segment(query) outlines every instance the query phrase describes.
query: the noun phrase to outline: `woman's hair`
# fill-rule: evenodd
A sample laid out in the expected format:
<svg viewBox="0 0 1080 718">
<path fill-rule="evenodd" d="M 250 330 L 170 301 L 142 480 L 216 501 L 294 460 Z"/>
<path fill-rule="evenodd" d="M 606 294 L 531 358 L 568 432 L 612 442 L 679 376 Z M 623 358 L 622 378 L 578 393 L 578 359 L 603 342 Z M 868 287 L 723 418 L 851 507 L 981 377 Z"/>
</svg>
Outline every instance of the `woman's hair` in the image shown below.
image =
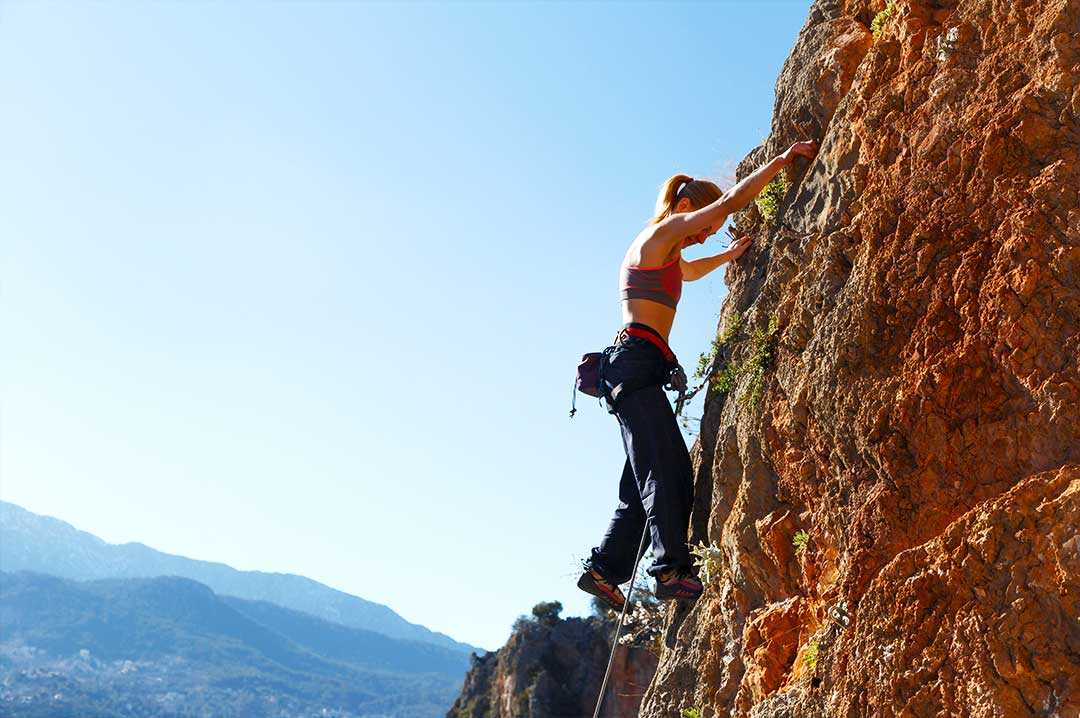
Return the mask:
<svg viewBox="0 0 1080 718">
<path fill-rule="evenodd" d="M 672 213 L 679 200 L 684 197 L 688 198 L 694 210 L 700 209 L 715 201 L 721 197 L 723 191 L 711 180 L 695 179 L 683 174 L 675 174 L 661 186 L 655 209 L 655 215 L 649 220 L 649 224 L 657 224 Z"/>
</svg>

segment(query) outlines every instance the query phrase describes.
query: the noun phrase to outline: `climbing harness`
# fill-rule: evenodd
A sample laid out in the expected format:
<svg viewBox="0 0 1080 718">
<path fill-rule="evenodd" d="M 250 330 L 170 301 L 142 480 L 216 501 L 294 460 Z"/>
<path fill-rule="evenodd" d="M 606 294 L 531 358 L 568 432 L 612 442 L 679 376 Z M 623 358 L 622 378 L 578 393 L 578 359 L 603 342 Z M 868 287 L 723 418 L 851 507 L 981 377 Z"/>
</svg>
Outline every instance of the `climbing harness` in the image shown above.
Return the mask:
<svg viewBox="0 0 1080 718">
<path fill-rule="evenodd" d="M 576 392 L 580 391 L 588 395 L 599 398 L 601 402 L 607 401 L 609 413 L 614 414 L 618 398 L 632 390 L 659 383 L 663 389 L 678 392 L 675 404 L 675 414 L 679 414 L 685 401 L 688 382 L 685 372 L 672 351 L 654 331 L 645 325 L 633 322 L 623 327 L 617 334 L 613 343 L 601 352 L 592 352 L 584 354 L 578 366 L 572 387 L 572 407 L 568 416 L 572 419 L 576 413 Z M 660 350 L 668 364 L 666 378 L 661 381 L 645 378 L 635 381 L 626 381 L 612 387 L 609 396 L 604 383 L 603 373 L 611 354 L 626 336 L 638 337 L 650 342 Z"/>
<path fill-rule="evenodd" d="M 631 581 L 622 609 L 619 620 L 612 643 L 612 647 L 592 718 L 599 718 L 600 711 L 602 706 L 607 684 L 609 680 L 614 657 L 627 609 L 631 601 L 639 563 L 645 548 L 645 544 L 648 534 L 648 520 L 646 523 L 638 549 L 637 558 L 634 565 Z"/>
</svg>

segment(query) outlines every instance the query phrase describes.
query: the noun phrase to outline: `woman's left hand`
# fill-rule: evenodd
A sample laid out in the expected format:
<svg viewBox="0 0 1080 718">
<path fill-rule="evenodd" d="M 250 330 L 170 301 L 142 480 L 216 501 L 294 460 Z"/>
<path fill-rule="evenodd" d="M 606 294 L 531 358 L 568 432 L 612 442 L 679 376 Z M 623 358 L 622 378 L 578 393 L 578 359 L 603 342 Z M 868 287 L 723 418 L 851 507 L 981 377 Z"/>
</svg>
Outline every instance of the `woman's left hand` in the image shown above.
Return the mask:
<svg viewBox="0 0 1080 718">
<path fill-rule="evenodd" d="M 812 160 L 816 156 L 818 149 L 818 145 L 816 141 L 812 140 L 797 142 L 790 146 L 791 147 L 779 156 L 785 165 L 789 165 L 793 163 L 796 156 L 802 156 Z"/>
</svg>

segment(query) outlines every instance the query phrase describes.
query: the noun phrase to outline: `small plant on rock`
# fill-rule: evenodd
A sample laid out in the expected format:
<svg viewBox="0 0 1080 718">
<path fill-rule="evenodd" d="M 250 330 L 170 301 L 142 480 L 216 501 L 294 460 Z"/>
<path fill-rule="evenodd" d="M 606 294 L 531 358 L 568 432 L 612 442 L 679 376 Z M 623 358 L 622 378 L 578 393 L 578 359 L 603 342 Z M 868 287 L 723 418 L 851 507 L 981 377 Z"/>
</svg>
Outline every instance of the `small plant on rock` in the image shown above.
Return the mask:
<svg viewBox="0 0 1080 718">
<path fill-rule="evenodd" d="M 776 219 L 780 203 L 788 191 L 789 183 L 784 172 L 780 171 L 763 189 L 755 199 L 755 204 L 768 225 L 773 225 Z"/>
<path fill-rule="evenodd" d="M 939 61 L 946 61 L 957 48 L 957 43 L 959 39 L 959 27 L 952 27 L 943 35 L 938 36 L 936 42 L 937 49 L 936 56 Z"/>
<path fill-rule="evenodd" d="M 655 596 L 653 590 L 649 587 L 648 576 L 645 566 L 653 556 L 651 549 L 643 557 L 634 584 L 634 589 L 626 615 L 623 634 L 619 638 L 619 644 L 644 648 L 658 657 L 662 651 L 665 614 L 665 607 Z M 613 623 L 618 620 L 619 613 L 600 602 L 598 613 Z"/>
<path fill-rule="evenodd" d="M 680 718 L 701 718 L 702 712 L 700 708 L 694 707 L 680 709 Z"/>
<path fill-rule="evenodd" d="M 619 639 L 620 645 L 626 645 L 644 648 L 658 657 L 663 649 L 664 606 L 656 599 L 651 590 L 639 588 L 635 593 L 642 592 L 642 597 L 635 597 L 633 604 L 627 614 L 624 629 L 624 633 Z M 613 619 L 617 614 L 612 610 Z"/>
<path fill-rule="evenodd" d="M 874 40 L 878 39 L 885 23 L 892 17 L 895 9 L 895 4 L 893 0 L 889 0 L 886 6 L 883 10 L 876 14 L 871 23 L 871 30 Z"/>
<path fill-rule="evenodd" d="M 712 342 L 709 351 L 701 353 L 694 373 L 694 378 L 698 380 L 704 379 L 713 363 L 718 352 L 722 345 L 722 342 L 718 336 Z"/>
<path fill-rule="evenodd" d="M 676 407 L 676 416 L 679 417 L 683 406 L 687 405 L 707 384 L 715 391 L 727 392 L 734 387 L 734 380 L 738 375 L 738 369 L 730 362 L 724 367 L 718 366 L 717 358 L 721 349 L 735 338 L 742 330 L 745 321 L 742 315 L 736 313 L 729 316 L 725 323 L 724 328 L 712 342 L 709 352 L 700 354 L 693 377 L 700 382 L 687 391 L 682 405 Z M 682 421 L 683 428 L 689 428 L 685 416 Z"/>
<path fill-rule="evenodd" d="M 804 665 L 811 671 L 815 670 L 819 652 L 819 645 L 817 641 L 811 641 L 808 645 L 804 654 L 803 659 Z"/>
<path fill-rule="evenodd" d="M 729 317 L 721 333 L 712 341 L 709 352 L 700 355 L 694 375 L 695 379 L 702 380 L 707 378 L 721 348 L 725 345 L 742 330 L 745 320 L 741 314 L 734 314 Z"/>
<path fill-rule="evenodd" d="M 741 331 L 745 323 L 745 319 L 742 314 L 737 313 L 732 315 L 726 323 L 724 329 L 719 337 L 719 341 L 721 345 L 725 344 L 729 341 Z"/>
<path fill-rule="evenodd" d="M 709 586 L 720 579 L 724 562 L 724 555 L 722 549 L 714 544 L 706 545 L 702 543 L 696 546 L 691 547 L 691 553 L 694 558 L 694 564 L 699 570 L 699 576 L 704 586 Z"/>
<path fill-rule="evenodd" d="M 720 393 L 730 393 L 736 386 L 740 377 L 745 373 L 751 377 L 746 391 L 740 399 L 756 408 L 764 392 L 765 376 L 770 364 L 771 356 L 770 339 L 777 329 L 778 323 L 777 317 L 773 315 L 765 329 L 755 329 L 751 336 L 749 356 L 740 362 L 733 359 L 712 375 L 711 386 L 714 391 Z"/>
<path fill-rule="evenodd" d="M 796 555 L 801 554 L 807 547 L 809 536 L 805 530 L 797 530 L 793 537 L 793 544 Z"/>
<path fill-rule="evenodd" d="M 734 361 L 730 361 L 713 377 L 711 385 L 715 392 L 727 394 L 735 388 L 738 378 L 741 373 L 742 369 L 741 365 Z"/>
<path fill-rule="evenodd" d="M 774 315 L 769 321 L 766 329 L 755 329 L 751 339 L 751 354 L 742 370 L 750 375 L 750 380 L 746 392 L 741 398 L 755 408 L 759 404 L 764 392 L 765 376 L 771 362 L 771 356 L 770 339 L 777 329 L 778 325 L 778 318 Z"/>
</svg>

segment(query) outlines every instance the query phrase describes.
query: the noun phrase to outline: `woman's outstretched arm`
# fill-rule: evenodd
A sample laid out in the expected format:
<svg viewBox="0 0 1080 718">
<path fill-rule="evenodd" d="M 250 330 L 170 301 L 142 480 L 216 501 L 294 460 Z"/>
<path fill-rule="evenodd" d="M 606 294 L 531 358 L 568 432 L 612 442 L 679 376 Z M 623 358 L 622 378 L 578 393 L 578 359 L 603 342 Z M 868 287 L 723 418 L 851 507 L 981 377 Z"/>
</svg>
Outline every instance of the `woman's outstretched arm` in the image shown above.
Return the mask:
<svg viewBox="0 0 1080 718">
<path fill-rule="evenodd" d="M 714 231 L 722 226 L 728 215 L 744 207 L 759 194 L 762 190 L 782 168 L 793 162 L 796 156 L 815 157 L 817 150 L 817 143 L 813 141 L 796 142 L 787 150 L 743 179 L 712 203 L 698 210 L 671 215 L 657 225 L 657 232 L 662 233 L 673 242 L 708 229 Z"/>
<path fill-rule="evenodd" d="M 727 191 L 725 195 L 734 212 L 744 207 L 757 196 L 782 168 L 792 163 L 796 156 L 815 157 L 817 150 L 817 144 L 813 141 L 796 142 L 786 151 L 765 165 L 760 167 Z"/>
</svg>

